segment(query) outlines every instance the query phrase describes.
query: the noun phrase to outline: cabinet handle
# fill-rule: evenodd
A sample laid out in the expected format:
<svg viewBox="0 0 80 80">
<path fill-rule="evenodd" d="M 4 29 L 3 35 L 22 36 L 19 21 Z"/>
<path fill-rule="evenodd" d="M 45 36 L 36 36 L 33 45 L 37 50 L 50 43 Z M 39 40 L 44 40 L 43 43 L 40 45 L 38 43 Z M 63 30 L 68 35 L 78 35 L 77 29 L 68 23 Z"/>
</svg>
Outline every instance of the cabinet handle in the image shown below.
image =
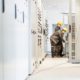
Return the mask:
<svg viewBox="0 0 80 80">
<path fill-rule="evenodd" d="M 5 11 L 5 0 L 2 0 L 2 13 L 6 12 Z"/>
<path fill-rule="evenodd" d="M 17 7 L 15 3 L 15 20 L 17 17 Z"/>
<path fill-rule="evenodd" d="M 23 24 L 24 22 L 24 11 L 23 13 Z"/>
</svg>

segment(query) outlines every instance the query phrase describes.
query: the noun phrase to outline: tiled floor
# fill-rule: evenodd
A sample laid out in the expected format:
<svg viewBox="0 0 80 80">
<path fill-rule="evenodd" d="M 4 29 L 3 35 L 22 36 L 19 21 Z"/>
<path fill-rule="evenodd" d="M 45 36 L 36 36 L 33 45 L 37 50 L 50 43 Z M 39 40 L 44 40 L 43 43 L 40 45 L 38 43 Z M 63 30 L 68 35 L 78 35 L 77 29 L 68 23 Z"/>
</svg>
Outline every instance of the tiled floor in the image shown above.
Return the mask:
<svg viewBox="0 0 80 80">
<path fill-rule="evenodd" d="M 80 64 L 74 64 L 68 63 L 68 59 L 66 58 L 51 58 L 49 57 L 45 59 L 45 60 L 34 73 L 28 80 L 80 80 Z"/>
</svg>

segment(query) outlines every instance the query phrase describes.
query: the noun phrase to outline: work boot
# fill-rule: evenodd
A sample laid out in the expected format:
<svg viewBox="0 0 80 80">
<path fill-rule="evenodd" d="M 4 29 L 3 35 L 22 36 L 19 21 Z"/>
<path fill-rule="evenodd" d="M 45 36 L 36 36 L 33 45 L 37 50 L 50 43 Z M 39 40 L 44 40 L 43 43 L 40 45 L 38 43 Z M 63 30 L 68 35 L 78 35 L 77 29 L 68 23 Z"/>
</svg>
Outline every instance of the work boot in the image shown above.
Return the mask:
<svg viewBox="0 0 80 80">
<path fill-rule="evenodd" d="M 63 57 L 64 55 L 65 54 L 60 54 L 60 57 Z"/>
<path fill-rule="evenodd" d="M 55 52 L 52 52 L 51 55 L 52 59 L 55 55 Z"/>
</svg>

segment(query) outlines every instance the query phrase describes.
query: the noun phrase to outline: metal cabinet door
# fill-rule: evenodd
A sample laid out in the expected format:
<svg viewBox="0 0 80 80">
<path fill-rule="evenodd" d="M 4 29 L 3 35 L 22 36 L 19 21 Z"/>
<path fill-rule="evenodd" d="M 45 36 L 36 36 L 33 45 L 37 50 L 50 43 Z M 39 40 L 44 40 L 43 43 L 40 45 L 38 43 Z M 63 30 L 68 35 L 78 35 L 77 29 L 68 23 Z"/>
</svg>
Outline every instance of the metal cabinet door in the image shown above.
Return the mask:
<svg viewBox="0 0 80 80">
<path fill-rule="evenodd" d="M 2 39 L 2 0 L 0 0 L 0 80 L 3 80 L 3 59 L 2 46 L 2 42 L 3 44 Z"/>
<path fill-rule="evenodd" d="M 36 43 L 37 39 L 37 11 L 36 13 L 37 9 L 37 4 L 35 0 L 31 0 L 30 3 L 30 15 L 29 13 L 30 19 L 30 30 L 29 28 L 30 32 L 30 35 L 29 39 L 30 39 L 29 43 L 30 47 L 29 45 L 30 49 L 29 52 L 30 50 L 29 57 L 29 74 L 31 74 L 36 67 L 37 61 L 37 55 L 36 57 L 37 51 L 36 52 L 37 48 L 36 50 L 37 45 L 37 41 Z"/>
</svg>

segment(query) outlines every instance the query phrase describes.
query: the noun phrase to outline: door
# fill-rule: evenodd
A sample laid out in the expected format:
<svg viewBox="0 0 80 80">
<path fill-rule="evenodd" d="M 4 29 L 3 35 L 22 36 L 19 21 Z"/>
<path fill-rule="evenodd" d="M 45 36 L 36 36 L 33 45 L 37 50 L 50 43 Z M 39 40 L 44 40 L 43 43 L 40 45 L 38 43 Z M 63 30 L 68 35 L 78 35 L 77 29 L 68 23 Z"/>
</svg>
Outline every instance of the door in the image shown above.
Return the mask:
<svg viewBox="0 0 80 80">
<path fill-rule="evenodd" d="M 2 5 L 4 4 L 1 4 L 2 2 L 1 1 L 3 0 L 0 0 L 0 75 L 0 80 L 3 80 L 3 59 L 2 48 L 1 50 L 2 46 L 2 23 L 1 25 L 2 21 L 2 8 L 3 10 Z"/>
</svg>

